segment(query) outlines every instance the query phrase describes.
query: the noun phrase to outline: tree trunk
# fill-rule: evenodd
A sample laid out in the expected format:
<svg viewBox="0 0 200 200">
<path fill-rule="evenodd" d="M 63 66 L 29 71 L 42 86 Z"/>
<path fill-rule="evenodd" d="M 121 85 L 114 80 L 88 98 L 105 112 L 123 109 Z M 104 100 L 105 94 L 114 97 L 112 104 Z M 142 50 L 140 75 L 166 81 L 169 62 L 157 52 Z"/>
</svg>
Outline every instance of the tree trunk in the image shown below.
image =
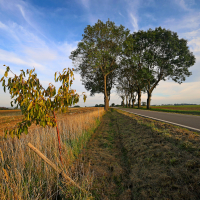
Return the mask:
<svg viewBox="0 0 200 200">
<path fill-rule="evenodd" d="M 141 106 L 141 90 L 138 86 L 138 108 L 142 107 Z"/>
<path fill-rule="evenodd" d="M 56 117 L 55 112 L 54 110 L 53 112 L 56 123 L 57 136 L 58 140 L 58 144 L 59 150 L 60 160 L 63 166 L 62 156 L 61 153 L 61 149 L 60 136 L 58 126 Z"/>
<path fill-rule="evenodd" d="M 108 111 L 109 107 L 109 102 L 107 93 L 107 89 L 106 85 L 107 87 L 106 76 L 104 76 L 104 100 L 105 104 L 104 109 L 106 111 Z"/>
<path fill-rule="evenodd" d="M 128 97 L 126 95 L 126 109 L 128 106 Z"/>
<path fill-rule="evenodd" d="M 134 108 L 135 99 L 133 97 L 132 102 L 132 108 Z"/>
<path fill-rule="evenodd" d="M 129 109 L 131 106 L 131 99 L 129 97 Z"/>
<path fill-rule="evenodd" d="M 151 96 L 151 94 L 152 93 L 148 92 L 147 105 L 147 109 L 150 109 Z"/>
</svg>

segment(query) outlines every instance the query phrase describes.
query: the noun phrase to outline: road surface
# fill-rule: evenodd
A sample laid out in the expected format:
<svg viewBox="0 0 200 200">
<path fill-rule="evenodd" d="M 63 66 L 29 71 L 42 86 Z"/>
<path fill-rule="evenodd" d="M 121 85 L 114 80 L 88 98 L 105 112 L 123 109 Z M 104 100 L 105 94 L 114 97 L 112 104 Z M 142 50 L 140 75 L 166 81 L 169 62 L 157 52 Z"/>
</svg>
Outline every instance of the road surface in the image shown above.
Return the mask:
<svg viewBox="0 0 200 200">
<path fill-rule="evenodd" d="M 116 108 L 115 106 L 115 109 L 119 109 L 131 113 L 138 115 L 156 120 L 161 121 L 179 126 L 195 131 L 200 132 L 200 116 L 189 115 L 181 114 L 168 113 L 155 111 L 144 110 L 127 108 Z"/>
</svg>

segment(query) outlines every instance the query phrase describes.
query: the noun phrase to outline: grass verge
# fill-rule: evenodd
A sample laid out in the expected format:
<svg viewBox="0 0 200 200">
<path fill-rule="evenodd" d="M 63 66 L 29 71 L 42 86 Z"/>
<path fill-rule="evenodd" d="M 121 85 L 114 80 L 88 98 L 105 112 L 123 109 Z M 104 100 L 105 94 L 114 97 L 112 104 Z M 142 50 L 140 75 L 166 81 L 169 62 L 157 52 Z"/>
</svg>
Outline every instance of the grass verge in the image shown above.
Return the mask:
<svg viewBox="0 0 200 200">
<path fill-rule="evenodd" d="M 93 171 L 93 179 L 90 191 L 95 199 L 118 199 L 125 200 L 134 199 L 138 200 L 149 199 L 159 199 L 163 200 L 172 199 L 199 199 L 200 193 L 200 147 L 199 149 L 200 138 L 199 134 L 191 131 L 161 122 L 156 121 L 138 116 L 118 110 L 110 110 L 103 118 L 101 124 L 93 135 L 85 150 L 80 156 L 79 161 L 82 165 L 83 171 Z"/>
</svg>

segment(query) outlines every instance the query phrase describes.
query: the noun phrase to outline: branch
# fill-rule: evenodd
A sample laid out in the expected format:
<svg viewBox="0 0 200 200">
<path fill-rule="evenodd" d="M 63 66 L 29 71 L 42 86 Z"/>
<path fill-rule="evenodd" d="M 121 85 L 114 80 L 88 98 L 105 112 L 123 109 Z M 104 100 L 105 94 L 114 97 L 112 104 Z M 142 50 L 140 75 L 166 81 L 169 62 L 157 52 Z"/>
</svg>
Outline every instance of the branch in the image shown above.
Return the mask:
<svg viewBox="0 0 200 200">
<path fill-rule="evenodd" d="M 66 180 L 70 182 L 75 186 L 81 190 L 86 193 L 88 193 L 88 191 L 86 191 L 86 190 L 82 188 L 77 184 L 68 176 L 63 172 L 64 171 L 60 169 L 52 162 L 45 156 L 36 148 L 30 143 L 28 143 L 28 146 L 40 157 L 48 164 L 60 175 Z"/>
</svg>

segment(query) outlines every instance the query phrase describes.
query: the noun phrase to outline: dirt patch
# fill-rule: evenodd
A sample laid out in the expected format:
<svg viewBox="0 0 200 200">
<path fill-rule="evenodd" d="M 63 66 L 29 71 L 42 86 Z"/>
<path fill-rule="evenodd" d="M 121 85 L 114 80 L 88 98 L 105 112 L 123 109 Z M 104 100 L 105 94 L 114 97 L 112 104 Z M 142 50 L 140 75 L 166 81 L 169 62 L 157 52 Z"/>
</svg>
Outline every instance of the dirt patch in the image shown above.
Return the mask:
<svg viewBox="0 0 200 200">
<path fill-rule="evenodd" d="M 136 199 L 140 200 L 147 199 L 193 199 L 197 200 L 200 199 L 200 149 L 198 145 L 200 141 L 199 135 L 185 129 L 180 129 L 174 126 L 152 120 L 148 120 L 144 118 L 120 111 L 115 110 L 106 114 L 103 119 L 102 123 L 93 136 L 81 156 L 79 162 L 83 162 L 84 170 L 87 171 L 89 165 L 94 174 L 92 188 L 90 189 L 95 199 Z"/>
</svg>

